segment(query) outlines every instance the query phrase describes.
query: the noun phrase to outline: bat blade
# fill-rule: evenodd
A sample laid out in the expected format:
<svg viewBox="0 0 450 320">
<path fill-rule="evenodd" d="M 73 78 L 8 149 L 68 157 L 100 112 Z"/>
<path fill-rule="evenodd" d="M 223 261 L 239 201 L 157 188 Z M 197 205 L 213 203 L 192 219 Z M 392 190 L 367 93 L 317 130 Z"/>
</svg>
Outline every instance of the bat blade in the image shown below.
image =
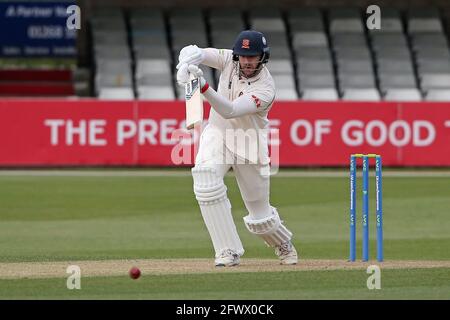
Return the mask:
<svg viewBox="0 0 450 320">
<path fill-rule="evenodd" d="M 195 125 L 200 124 L 203 120 L 203 103 L 202 98 L 200 92 L 200 83 L 199 79 L 192 75 L 190 75 L 190 81 L 186 84 L 185 88 L 186 110 L 186 126 L 188 130 L 193 129 Z"/>
</svg>

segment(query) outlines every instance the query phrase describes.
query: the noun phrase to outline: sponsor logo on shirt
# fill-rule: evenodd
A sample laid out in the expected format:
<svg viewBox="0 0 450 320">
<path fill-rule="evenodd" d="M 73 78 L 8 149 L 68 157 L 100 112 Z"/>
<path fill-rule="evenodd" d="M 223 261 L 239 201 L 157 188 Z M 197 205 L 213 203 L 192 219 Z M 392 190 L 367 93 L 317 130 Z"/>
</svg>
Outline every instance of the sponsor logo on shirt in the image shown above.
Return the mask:
<svg viewBox="0 0 450 320">
<path fill-rule="evenodd" d="M 254 101 L 257 108 L 259 108 L 261 106 L 261 102 L 259 98 L 258 98 L 254 95 L 252 95 L 252 97 Z"/>
</svg>

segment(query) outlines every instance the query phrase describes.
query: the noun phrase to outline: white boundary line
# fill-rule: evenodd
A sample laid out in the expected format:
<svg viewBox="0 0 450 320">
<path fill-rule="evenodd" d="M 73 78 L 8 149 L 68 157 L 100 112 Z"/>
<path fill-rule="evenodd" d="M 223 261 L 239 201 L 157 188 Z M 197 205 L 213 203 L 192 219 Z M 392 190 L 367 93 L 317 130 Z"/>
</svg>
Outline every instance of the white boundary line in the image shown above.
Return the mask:
<svg viewBox="0 0 450 320">
<path fill-rule="evenodd" d="M 66 170 L 62 169 L 52 170 L 42 169 L 44 170 L 29 169 L 31 170 L 0 170 L 0 176 L 24 177 L 190 177 L 192 173 L 188 169 L 180 171 L 164 170 L 148 170 L 143 169 L 138 171 L 116 170 L 118 171 L 98 170 L 81 170 L 77 171 L 68 169 Z M 348 171 L 328 171 L 328 169 L 323 170 L 305 171 L 285 171 L 281 170 L 271 178 L 287 178 L 291 177 L 306 178 L 312 177 L 335 178 L 349 177 Z M 450 178 L 450 170 L 428 171 L 409 171 L 383 171 L 383 177 L 422 178 L 430 177 L 437 178 Z M 371 176 L 375 173 L 371 171 Z"/>
</svg>

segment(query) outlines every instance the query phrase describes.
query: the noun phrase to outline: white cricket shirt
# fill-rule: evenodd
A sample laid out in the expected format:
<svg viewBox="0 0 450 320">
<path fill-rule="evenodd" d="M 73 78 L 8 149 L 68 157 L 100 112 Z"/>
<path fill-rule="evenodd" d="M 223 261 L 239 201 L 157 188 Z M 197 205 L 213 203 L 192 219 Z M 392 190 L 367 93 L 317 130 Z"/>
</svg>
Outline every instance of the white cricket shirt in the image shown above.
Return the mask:
<svg viewBox="0 0 450 320">
<path fill-rule="evenodd" d="M 270 160 L 268 154 L 268 134 L 269 126 L 268 113 L 272 106 L 275 98 L 275 85 L 272 76 L 265 66 L 256 76 L 248 79 L 239 76 L 238 63 L 234 62 L 232 58 L 232 50 L 209 48 L 203 49 L 205 57 L 202 63 L 203 64 L 216 69 L 221 72 L 217 92 L 224 97 L 231 101 L 243 95 L 247 95 L 252 99 L 255 104 L 255 112 L 238 117 L 229 119 L 224 118 L 211 107 L 208 125 L 220 130 L 223 134 L 224 142 L 227 148 L 240 158 L 248 160 L 253 164 L 256 156 L 259 164 L 268 164 Z M 230 137 L 230 132 L 239 132 L 239 136 L 245 135 L 245 139 L 251 144 L 257 144 L 258 155 L 249 154 L 249 148 L 242 143 L 237 143 L 228 138 Z"/>
</svg>

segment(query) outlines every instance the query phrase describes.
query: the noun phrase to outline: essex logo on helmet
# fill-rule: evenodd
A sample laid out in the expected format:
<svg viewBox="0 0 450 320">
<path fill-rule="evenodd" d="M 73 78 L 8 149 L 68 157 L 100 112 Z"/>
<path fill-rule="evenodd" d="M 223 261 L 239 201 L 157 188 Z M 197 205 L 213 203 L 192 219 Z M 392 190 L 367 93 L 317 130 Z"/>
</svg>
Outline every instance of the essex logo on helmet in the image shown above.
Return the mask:
<svg viewBox="0 0 450 320">
<path fill-rule="evenodd" d="M 248 39 L 243 39 L 242 42 L 242 48 L 245 49 L 249 49 L 250 47 L 250 40 Z"/>
</svg>

